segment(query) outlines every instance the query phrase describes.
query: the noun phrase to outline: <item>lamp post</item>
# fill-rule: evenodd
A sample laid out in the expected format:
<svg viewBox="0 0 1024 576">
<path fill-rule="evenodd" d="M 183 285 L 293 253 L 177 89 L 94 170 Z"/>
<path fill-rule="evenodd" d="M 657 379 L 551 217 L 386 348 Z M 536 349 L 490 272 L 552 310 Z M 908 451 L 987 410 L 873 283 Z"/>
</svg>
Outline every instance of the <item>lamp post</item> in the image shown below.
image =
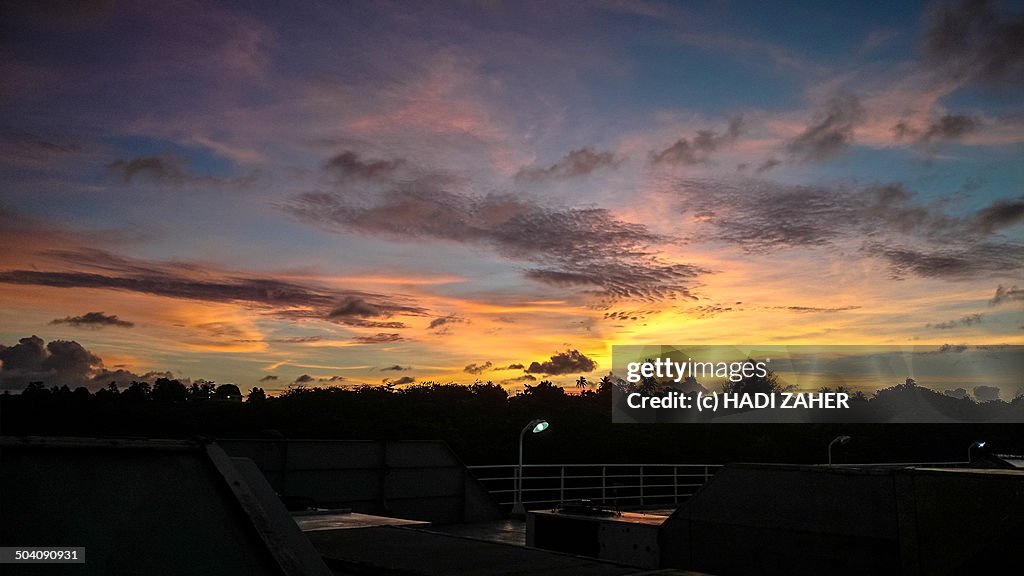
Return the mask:
<svg viewBox="0 0 1024 576">
<path fill-rule="evenodd" d="M 828 446 L 828 465 L 832 467 L 832 448 L 836 443 L 843 444 L 847 444 L 851 439 L 851 437 L 846 435 L 838 436 L 831 441 Z"/>
<path fill-rule="evenodd" d="M 523 504 L 522 490 L 523 470 L 523 451 L 525 434 L 529 431 L 536 434 L 542 432 L 548 428 L 549 424 L 546 420 L 538 419 L 534 419 L 527 424 L 521 431 L 519 438 L 519 457 L 516 475 L 515 490 L 515 500 L 511 515 L 521 517 L 525 516 L 525 510 Z"/>
<path fill-rule="evenodd" d="M 969 465 L 972 461 L 972 450 L 976 448 L 982 448 L 986 445 L 986 441 L 977 441 L 973 443 L 968 447 L 968 458 L 967 462 Z"/>
</svg>

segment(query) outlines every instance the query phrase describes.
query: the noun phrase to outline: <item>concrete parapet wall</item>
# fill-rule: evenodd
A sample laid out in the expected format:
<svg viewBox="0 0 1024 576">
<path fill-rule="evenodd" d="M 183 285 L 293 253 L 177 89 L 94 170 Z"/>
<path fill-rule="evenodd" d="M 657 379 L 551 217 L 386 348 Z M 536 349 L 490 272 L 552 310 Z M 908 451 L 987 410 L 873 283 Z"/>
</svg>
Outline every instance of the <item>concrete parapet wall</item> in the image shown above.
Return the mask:
<svg viewBox="0 0 1024 576">
<path fill-rule="evenodd" d="M 1008 557 L 1021 538 L 1024 527 L 1024 473 L 1007 471 L 903 469 L 770 465 L 732 465 L 721 471 L 662 525 L 659 537 L 662 567 L 688 568 L 726 576 L 733 574 L 941 574 L 972 571 L 983 566 L 998 566 L 998 559 Z"/>
<path fill-rule="evenodd" d="M 357 512 L 428 521 L 437 524 L 472 522 L 501 518 L 501 513 L 490 495 L 443 442 L 423 441 L 353 441 L 253 439 L 249 440 L 220 440 L 220 444 L 228 454 L 252 459 L 263 473 L 273 488 L 289 502 L 302 502 L 325 508 L 345 507 Z"/>
</svg>

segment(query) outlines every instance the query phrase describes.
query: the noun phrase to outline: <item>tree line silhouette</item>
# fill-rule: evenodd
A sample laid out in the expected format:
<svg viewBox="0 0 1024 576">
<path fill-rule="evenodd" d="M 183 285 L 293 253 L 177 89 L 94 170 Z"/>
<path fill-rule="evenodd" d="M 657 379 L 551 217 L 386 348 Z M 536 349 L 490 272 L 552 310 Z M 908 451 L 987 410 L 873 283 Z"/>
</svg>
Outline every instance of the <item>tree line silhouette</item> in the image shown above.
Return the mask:
<svg viewBox="0 0 1024 576">
<path fill-rule="evenodd" d="M 837 434 L 852 435 L 855 440 L 842 451 L 846 461 L 947 461 L 962 458 L 962 445 L 983 438 L 997 451 L 1024 453 L 1024 424 L 827 424 L 613 424 L 610 418 L 614 394 L 631 386 L 611 375 L 592 382 L 581 376 L 571 391 L 544 380 L 512 393 L 496 383 L 479 381 L 468 385 L 430 382 L 411 386 L 313 387 L 296 386 L 274 397 L 256 386 L 243 395 L 236 385 L 199 381 L 187 384 L 163 377 L 151 383 L 133 382 L 122 390 L 114 384 L 91 393 L 87 388 L 49 387 L 33 381 L 21 394 L 0 394 L 0 433 L 7 435 L 41 435 L 179 438 L 200 436 L 214 438 L 281 438 L 443 440 L 468 464 L 511 463 L 516 457 L 518 433 L 524 423 L 539 417 L 551 422 L 551 429 L 528 440 L 527 457 L 529 462 L 702 462 L 767 461 L 809 463 L 822 462 L 824 446 Z M 878 392 L 870 401 L 892 394 L 942 394 L 905 383 Z M 642 381 L 635 388 L 653 388 L 655 393 L 665 392 L 664 385 Z M 1022 409 L 1024 401 L 1019 397 L 1006 405 Z M 961 399 L 945 397 L 940 401 L 965 402 Z"/>
</svg>

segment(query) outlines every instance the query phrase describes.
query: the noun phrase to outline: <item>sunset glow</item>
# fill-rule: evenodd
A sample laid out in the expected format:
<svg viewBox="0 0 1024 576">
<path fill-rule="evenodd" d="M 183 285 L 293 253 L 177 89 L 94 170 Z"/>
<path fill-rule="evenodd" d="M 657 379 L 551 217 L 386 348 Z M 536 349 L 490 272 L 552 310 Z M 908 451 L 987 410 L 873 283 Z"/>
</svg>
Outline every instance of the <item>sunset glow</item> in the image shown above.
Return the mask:
<svg viewBox="0 0 1024 576">
<path fill-rule="evenodd" d="M 331 386 L 491 381 L 515 390 L 545 378 L 571 388 L 579 375 L 595 381 L 611 369 L 611 346 L 618 344 L 863 344 L 867 345 L 1024 344 L 1024 64 L 1019 53 L 999 55 L 999 35 L 1019 30 L 1022 13 L 994 2 L 960 42 L 947 42 L 940 23 L 960 5 L 903 4 L 887 13 L 861 11 L 858 3 L 779 16 L 769 5 L 751 3 L 329 3 L 294 6 L 174 2 L 109 4 L 8 8 L 0 53 L 0 352 L 29 337 L 78 342 L 84 351 L 61 366 L 0 363 L 0 389 L 21 390 L 33 377 L 90 388 L 161 372 L 278 392 L 292 385 Z M 594 364 L 568 360 L 573 350 Z"/>
</svg>

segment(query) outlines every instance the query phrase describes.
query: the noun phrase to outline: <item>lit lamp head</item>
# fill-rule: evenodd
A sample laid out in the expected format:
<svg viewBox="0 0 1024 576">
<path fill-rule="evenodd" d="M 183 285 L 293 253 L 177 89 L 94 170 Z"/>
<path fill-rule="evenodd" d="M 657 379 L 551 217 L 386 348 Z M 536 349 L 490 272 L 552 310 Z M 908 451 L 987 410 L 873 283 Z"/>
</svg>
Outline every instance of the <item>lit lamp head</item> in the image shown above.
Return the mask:
<svg viewBox="0 0 1024 576">
<path fill-rule="evenodd" d="M 539 433 L 545 431 L 549 427 L 549 423 L 545 420 L 540 419 L 536 419 L 532 421 L 526 426 L 534 433 Z"/>
<path fill-rule="evenodd" d="M 982 448 L 986 445 L 986 441 L 976 441 L 972 446 L 972 448 Z"/>
</svg>

